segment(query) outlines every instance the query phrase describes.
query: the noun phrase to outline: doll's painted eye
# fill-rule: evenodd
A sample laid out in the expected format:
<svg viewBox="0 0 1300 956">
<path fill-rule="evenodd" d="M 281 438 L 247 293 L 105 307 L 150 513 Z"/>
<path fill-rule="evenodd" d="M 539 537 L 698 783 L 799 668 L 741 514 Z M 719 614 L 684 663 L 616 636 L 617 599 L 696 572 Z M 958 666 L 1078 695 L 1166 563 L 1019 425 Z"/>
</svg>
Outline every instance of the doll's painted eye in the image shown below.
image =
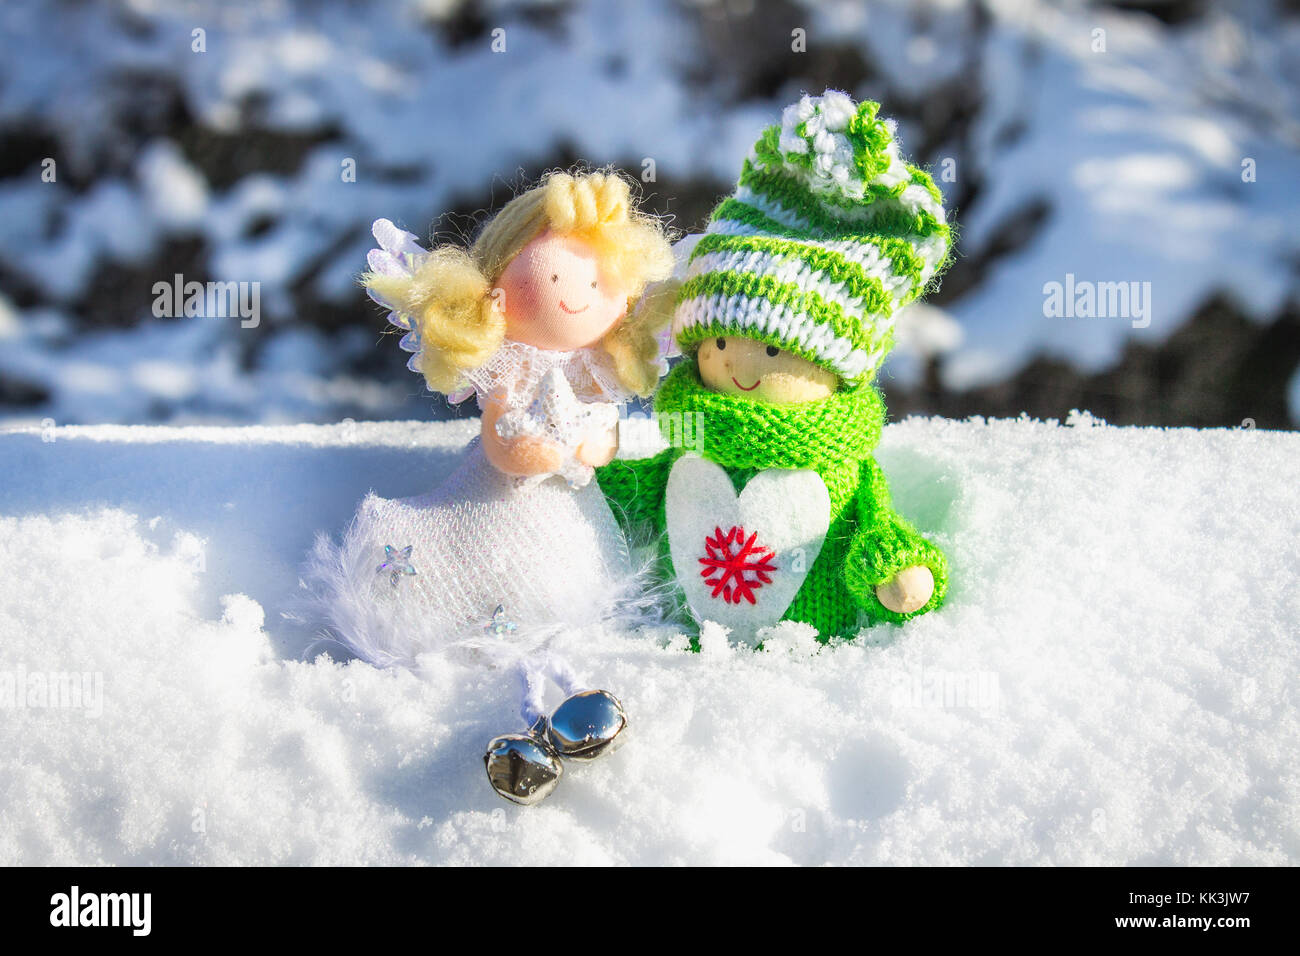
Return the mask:
<svg viewBox="0 0 1300 956">
<path fill-rule="evenodd" d="M 770 357 L 777 357 L 780 353 L 780 349 L 774 346 L 768 346 L 766 349 L 766 354 Z"/>
<path fill-rule="evenodd" d="M 556 283 L 558 280 L 558 274 L 552 274 L 551 279 L 552 283 Z"/>
<path fill-rule="evenodd" d="M 725 350 L 726 343 L 724 338 L 720 337 L 715 340 L 716 349 L 720 350 Z"/>
</svg>

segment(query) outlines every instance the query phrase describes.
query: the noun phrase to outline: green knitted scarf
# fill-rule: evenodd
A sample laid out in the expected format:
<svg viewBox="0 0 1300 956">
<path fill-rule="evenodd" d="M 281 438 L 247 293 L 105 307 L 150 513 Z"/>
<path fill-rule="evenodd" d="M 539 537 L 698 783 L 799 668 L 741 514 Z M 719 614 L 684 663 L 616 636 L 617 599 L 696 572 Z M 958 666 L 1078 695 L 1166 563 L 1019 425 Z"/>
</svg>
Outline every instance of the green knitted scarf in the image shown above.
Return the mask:
<svg viewBox="0 0 1300 956">
<path fill-rule="evenodd" d="M 666 438 L 673 442 L 672 429 L 686 428 L 688 436 L 696 422 L 699 430 L 694 447 L 707 459 L 728 468 L 813 468 L 868 457 L 880 438 L 885 411 L 880 393 L 870 384 L 839 390 L 827 399 L 805 403 L 773 404 L 710 390 L 701 383 L 694 359 L 687 359 L 671 371 L 662 384 L 653 404 Z"/>
</svg>

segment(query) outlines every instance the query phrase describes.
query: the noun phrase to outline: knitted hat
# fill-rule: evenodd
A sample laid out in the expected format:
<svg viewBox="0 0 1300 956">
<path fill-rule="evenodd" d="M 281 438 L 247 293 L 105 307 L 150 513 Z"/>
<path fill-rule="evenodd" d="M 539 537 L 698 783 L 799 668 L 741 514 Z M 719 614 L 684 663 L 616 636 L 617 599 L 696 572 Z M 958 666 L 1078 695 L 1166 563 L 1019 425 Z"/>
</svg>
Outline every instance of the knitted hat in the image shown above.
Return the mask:
<svg viewBox="0 0 1300 956">
<path fill-rule="evenodd" d="M 716 206 L 705 234 L 692 251 L 686 280 L 679 293 L 673 329 L 683 349 L 715 336 L 743 335 L 790 351 L 832 371 L 853 385 L 869 378 L 893 345 L 893 327 L 900 309 L 918 297 L 947 261 L 951 237 L 940 194 L 929 175 L 900 158 L 892 121 L 877 119 L 878 103 L 855 104 L 846 94 L 828 89 L 821 97 L 805 97 L 784 110 L 781 124 L 766 128 L 746 160 L 734 194 Z"/>
</svg>

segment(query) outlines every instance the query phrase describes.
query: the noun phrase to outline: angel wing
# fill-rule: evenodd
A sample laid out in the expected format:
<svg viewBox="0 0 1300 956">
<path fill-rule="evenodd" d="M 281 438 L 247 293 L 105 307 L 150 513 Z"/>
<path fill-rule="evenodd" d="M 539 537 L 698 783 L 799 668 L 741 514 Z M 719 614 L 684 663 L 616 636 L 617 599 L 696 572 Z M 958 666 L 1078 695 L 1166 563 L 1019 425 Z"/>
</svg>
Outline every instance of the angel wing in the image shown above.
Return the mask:
<svg viewBox="0 0 1300 956">
<path fill-rule="evenodd" d="M 415 235 L 399 228 L 388 219 L 377 219 L 372 226 L 372 233 L 379 246 L 368 253 L 367 262 L 371 272 L 381 275 L 413 277 L 419 266 L 429 254 L 420 246 Z M 416 363 L 421 346 L 419 331 L 410 315 L 402 312 L 399 305 L 367 286 L 368 296 L 382 307 L 389 310 L 388 320 L 390 324 L 405 331 L 399 343 L 402 349 L 413 354 L 407 365 L 413 371 L 420 372 Z"/>
</svg>

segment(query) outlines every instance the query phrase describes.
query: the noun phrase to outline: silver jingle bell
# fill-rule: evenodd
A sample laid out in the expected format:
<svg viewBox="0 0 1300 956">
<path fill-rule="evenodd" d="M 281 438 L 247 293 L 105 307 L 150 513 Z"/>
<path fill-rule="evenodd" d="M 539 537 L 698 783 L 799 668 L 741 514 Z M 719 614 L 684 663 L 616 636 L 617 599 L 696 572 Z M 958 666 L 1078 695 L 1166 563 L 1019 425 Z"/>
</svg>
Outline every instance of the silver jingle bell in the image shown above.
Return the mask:
<svg viewBox="0 0 1300 956">
<path fill-rule="evenodd" d="M 556 788 L 563 772 L 563 765 L 550 745 L 543 739 L 525 734 L 507 734 L 495 738 L 490 742 L 484 755 L 485 768 L 491 785 L 498 794 L 507 800 L 525 806 L 531 806 L 541 802 Z"/>
<path fill-rule="evenodd" d="M 549 741 L 561 757 L 578 760 L 590 760 L 612 752 L 626 741 L 627 716 L 620 702 L 611 694 L 602 690 L 589 690 L 572 695 L 559 705 L 549 720 L 546 732 Z"/>
</svg>

